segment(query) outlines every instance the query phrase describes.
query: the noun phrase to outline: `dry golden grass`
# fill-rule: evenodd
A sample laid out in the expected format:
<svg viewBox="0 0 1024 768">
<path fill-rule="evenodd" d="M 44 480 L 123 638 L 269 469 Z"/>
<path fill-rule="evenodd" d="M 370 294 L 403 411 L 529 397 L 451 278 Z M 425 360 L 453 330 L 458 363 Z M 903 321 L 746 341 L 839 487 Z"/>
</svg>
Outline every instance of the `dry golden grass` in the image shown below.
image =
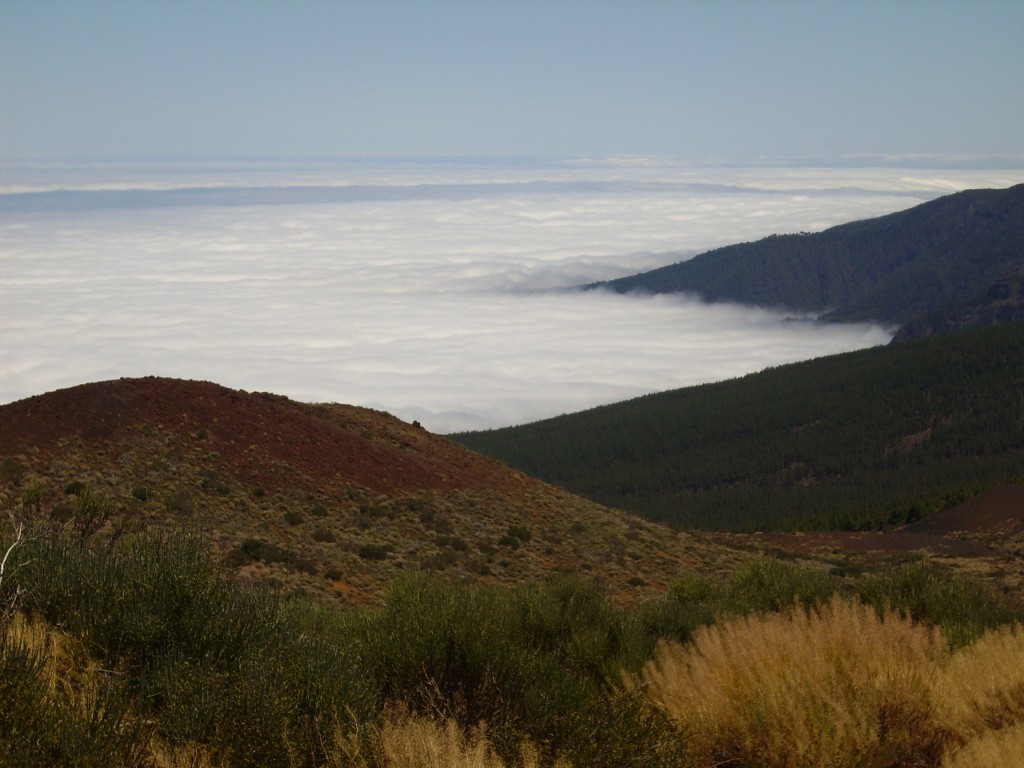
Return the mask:
<svg viewBox="0 0 1024 768">
<path fill-rule="evenodd" d="M 98 662 L 89 656 L 82 642 L 78 639 L 54 629 L 41 619 L 27 617 L 21 613 L 15 613 L 4 629 L 9 640 L 31 652 L 42 661 L 40 669 L 46 684 L 48 698 L 62 706 L 74 707 L 85 713 L 95 711 L 96 698 L 100 695 L 103 673 Z M 172 747 L 154 735 L 146 746 L 145 753 L 146 765 L 152 768 L 225 768 L 226 763 L 214 759 L 206 747 L 194 744 Z"/>
<path fill-rule="evenodd" d="M 942 763 L 942 768 L 1020 768 L 1024 763 L 1024 723 L 1019 723 L 1011 727 L 996 731 L 990 731 L 966 744 L 963 748 L 949 755 Z"/>
<path fill-rule="evenodd" d="M 209 749 L 201 745 L 190 744 L 174 747 L 154 738 L 148 743 L 148 767 L 153 768 L 228 768 L 229 762 L 213 757 Z"/>
<path fill-rule="evenodd" d="M 891 614 L 880 618 L 870 607 L 837 599 L 815 610 L 800 608 L 781 613 L 732 620 L 698 630 L 691 645 L 663 644 L 642 674 L 652 701 L 687 734 L 698 763 L 795 768 L 936 765 L 951 735 L 936 714 L 943 660 L 948 646 L 938 632 Z"/>
<path fill-rule="evenodd" d="M 468 735 L 453 719 L 438 722 L 428 718 L 410 714 L 404 710 L 395 708 L 388 712 L 373 740 L 375 756 L 370 761 L 352 747 L 352 743 L 344 738 L 338 745 L 339 757 L 348 761 L 337 765 L 377 765 L 383 768 L 507 768 L 508 764 L 496 754 L 489 742 L 483 724 Z M 539 768 L 540 760 L 536 749 L 530 743 L 523 743 L 518 760 L 513 763 L 518 768 Z M 567 762 L 559 760 L 551 768 L 571 768 Z"/>
<path fill-rule="evenodd" d="M 952 656 L 945 670 L 943 680 L 945 686 L 944 711 L 950 727 L 964 744 L 962 748 L 949 754 L 942 768 L 1016 768 L 1024 764 L 1024 627 L 1018 625 L 989 632 Z"/>
<path fill-rule="evenodd" d="M 80 640 L 53 629 L 42 620 L 29 618 L 19 612 L 13 615 L 4 630 L 9 640 L 27 649 L 43 661 L 41 669 L 50 697 L 72 702 L 83 707 L 88 699 L 96 696 L 100 686 L 98 663 L 89 657 L 84 646 Z"/>
<path fill-rule="evenodd" d="M 404 717 L 387 721 L 381 729 L 380 746 L 383 763 L 390 768 L 504 768 L 504 762 L 495 755 L 483 731 L 466 735 L 454 720 L 439 724 L 427 719 Z"/>
<path fill-rule="evenodd" d="M 1024 722 L 1024 627 L 1018 625 L 986 633 L 975 642 L 953 655 L 945 672 L 947 718 L 966 740 L 989 730 L 996 730 Z M 1024 753 L 1020 762 L 1024 765 Z"/>
</svg>

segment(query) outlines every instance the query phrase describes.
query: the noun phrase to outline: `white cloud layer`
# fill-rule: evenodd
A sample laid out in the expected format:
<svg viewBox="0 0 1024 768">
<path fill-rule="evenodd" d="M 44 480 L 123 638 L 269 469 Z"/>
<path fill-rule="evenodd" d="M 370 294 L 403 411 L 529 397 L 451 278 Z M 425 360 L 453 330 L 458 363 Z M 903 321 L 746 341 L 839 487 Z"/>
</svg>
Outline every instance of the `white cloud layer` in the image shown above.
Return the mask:
<svg viewBox="0 0 1024 768">
<path fill-rule="evenodd" d="M 161 166 L 28 166 L 5 171 L 5 194 L 0 195 L 0 402 L 88 381 L 151 374 L 212 380 L 236 388 L 272 391 L 307 401 L 338 401 L 380 408 L 440 432 L 519 423 L 655 391 L 736 376 L 771 365 L 883 343 L 890 333 L 873 325 L 825 326 L 787 320 L 784 314 L 673 297 L 637 297 L 557 289 L 652 268 L 712 247 L 780 232 L 808 231 L 897 210 L 957 189 L 1018 183 L 1022 171 L 873 168 L 697 168 L 664 161 L 560 164 L 362 163 Z M 78 197 L 54 190 L 104 190 Z"/>
</svg>

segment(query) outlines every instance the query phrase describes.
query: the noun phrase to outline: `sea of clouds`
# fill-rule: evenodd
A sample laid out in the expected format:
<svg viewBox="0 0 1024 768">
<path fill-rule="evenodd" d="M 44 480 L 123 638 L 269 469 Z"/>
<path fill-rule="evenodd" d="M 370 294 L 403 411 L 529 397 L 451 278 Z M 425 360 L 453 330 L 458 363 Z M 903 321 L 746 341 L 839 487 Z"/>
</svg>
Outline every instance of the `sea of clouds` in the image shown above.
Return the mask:
<svg viewBox="0 0 1024 768">
<path fill-rule="evenodd" d="M 36 162 L 5 166 L 0 179 L 0 403 L 76 384 L 125 376 L 158 375 L 214 381 L 233 388 L 274 392 L 305 401 L 334 401 L 379 408 L 440 433 L 521 423 L 661 390 L 738 376 L 768 366 L 886 343 L 892 330 L 873 325 L 823 326 L 778 310 L 707 304 L 685 296 L 628 296 L 566 289 L 672 263 L 720 245 L 786 232 L 809 231 L 902 209 L 963 188 L 1008 186 L 1024 180 L 1021 169 L 891 167 L 703 166 L 656 158 L 569 161 L 400 159 L 158 162 Z"/>
</svg>

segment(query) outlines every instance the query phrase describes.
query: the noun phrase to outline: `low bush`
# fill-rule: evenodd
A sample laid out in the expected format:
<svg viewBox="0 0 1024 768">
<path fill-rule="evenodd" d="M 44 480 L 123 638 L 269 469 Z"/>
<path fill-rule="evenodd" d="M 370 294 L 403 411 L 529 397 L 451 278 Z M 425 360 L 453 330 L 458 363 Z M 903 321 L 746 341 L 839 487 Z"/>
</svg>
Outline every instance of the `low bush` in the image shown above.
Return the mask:
<svg viewBox="0 0 1024 768">
<path fill-rule="evenodd" d="M 391 551 L 391 547 L 387 545 L 371 544 L 366 544 L 359 547 L 358 552 L 359 557 L 366 560 L 377 561 L 386 559 Z"/>
<path fill-rule="evenodd" d="M 988 585 L 944 572 L 922 563 L 913 563 L 890 568 L 878 573 L 864 576 L 856 585 L 856 594 L 864 601 L 881 610 L 892 608 L 906 613 L 915 620 L 928 622 L 941 627 L 953 645 L 959 647 L 971 642 L 989 630 L 1021 619 L 1020 606 L 1009 603 Z"/>
<path fill-rule="evenodd" d="M 373 717 L 379 709 L 378 698 L 356 664 L 348 636 L 300 629 L 332 625 L 333 613 L 238 585 L 217 572 L 200 540 L 175 536 L 137 539 L 114 548 L 85 546 L 65 538 L 33 536 L 15 552 L 17 585 L 4 581 L 4 591 L 16 589 L 20 608 L 80 639 L 84 653 L 110 671 L 82 711 L 84 735 L 62 736 L 61 754 L 78 755 L 63 762 L 42 760 L 47 765 L 139 765 L 121 760 L 118 750 L 133 752 L 138 746 L 124 719 L 131 710 L 131 723 L 156 723 L 152 736 L 171 752 L 190 744 L 207 744 L 209 757 L 237 766 L 285 766 L 323 763 L 327 736 L 341 723 Z M 3 710 L 20 721 L 10 732 L 45 733 L 50 709 L 61 719 L 76 711 L 67 701 L 39 697 L 40 685 L 22 684 L 25 707 Z M 37 659 L 9 642 L 3 647 L 5 671 L 0 680 L 29 680 L 43 668 Z M 17 713 L 22 710 L 35 712 L 36 721 Z M 14 765 L 41 764 L 33 761 L 3 763 Z"/>
<path fill-rule="evenodd" d="M 331 529 L 324 526 L 317 526 L 313 531 L 311 535 L 314 541 L 325 543 L 332 543 L 337 540 L 337 536 Z"/>
<path fill-rule="evenodd" d="M 532 538 L 532 534 L 530 530 L 522 526 L 510 526 L 507 530 L 507 535 L 518 539 L 524 543 L 529 542 Z"/>
<path fill-rule="evenodd" d="M 317 567 L 313 562 L 300 556 L 294 552 L 267 541 L 253 538 L 248 538 L 242 542 L 233 562 L 246 559 L 262 561 L 269 564 L 278 563 L 283 565 L 292 570 L 313 574 L 317 574 Z"/>
<path fill-rule="evenodd" d="M 669 731 L 663 719 L 650 716 L 645 704 L 617 688 L 620 667 L 635 662 L 626 655 L 638 646 L 628 637 L 629 628 L 598 586 L 569 578 L 515 589 L 450 584 L 413 576 L 397 583 L 387 595 L 387 610 L 379 613 L 367 624 L 361 646 L 372 651 L 365 661 L 386 700 L 403 702 L 415 712 L 440 714 L 470 728 L 482 720 L 487 722 L 492 742 L 503 759 L 511 760 L 524 737 L 537 744 L 546 760 L 568 753 L 575 764 L 593 766 L 657 765 L 652 763 Z"/>
</svg>

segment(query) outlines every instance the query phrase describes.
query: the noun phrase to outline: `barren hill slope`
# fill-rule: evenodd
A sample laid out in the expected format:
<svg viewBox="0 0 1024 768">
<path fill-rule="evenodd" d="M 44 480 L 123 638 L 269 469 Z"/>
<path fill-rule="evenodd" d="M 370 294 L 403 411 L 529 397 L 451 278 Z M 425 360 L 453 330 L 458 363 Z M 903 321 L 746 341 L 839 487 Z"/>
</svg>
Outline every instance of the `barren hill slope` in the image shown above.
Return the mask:
<svg viewBox="0 0 1024 768">
<path fill-rule="evenodd" d="M 223 562 L 246 578 L 274 582 L 357 603 L 377 601 L 387 584 L 405 570 L 423 569 L 494 582 L 515 583 L 564 571 L 603 578 L 619 600 L 637 599 L 660 589 L 684 569 L 727 570 L 745 555 L 700 536 L 673 531 L 573 496 L 382 412 L 335 404 L 304 405 L 280 396 L 232 390 L 210 383 L 149 377 L 87 384 L 0 406 L 0 475 L 6 507 L 88 536 L 91 521 L 98 517 L 106 534 L 116 535 L 138 528 L 188 529 L 210 537 Z"/>
<path fill-rule="evenodd" d="M 212 468 L 222 469 L 239 482 L 281 492 L 304 478 L 319 482 L 357 484 L 373 492 L 393 493 L 399 490 L 522 487 L 527 482 L 521 474 L 509 471 L 497 462 L 465 450 L 381 412 L 341 405 L 305 405 L 277 395 L 230 390 L 212 383 L 150 377 L 87 384 L 4 405 L 0 451 L 4 456 L 31 448 L 50 455 L 60 450 L 60 443 L 75 436 L 99 451 L 117 449 L 139 432 L 164 431 L 178 439 L 205 443 Z"/>
</svg>

